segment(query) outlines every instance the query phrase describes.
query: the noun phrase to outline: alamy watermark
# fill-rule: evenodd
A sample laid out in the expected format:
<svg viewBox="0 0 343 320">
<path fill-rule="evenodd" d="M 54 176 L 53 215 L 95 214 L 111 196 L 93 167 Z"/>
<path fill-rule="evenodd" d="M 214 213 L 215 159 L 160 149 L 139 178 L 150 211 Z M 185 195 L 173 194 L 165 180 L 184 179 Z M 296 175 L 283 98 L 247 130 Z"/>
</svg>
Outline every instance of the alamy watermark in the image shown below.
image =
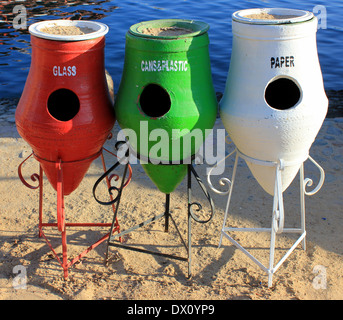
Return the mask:
<svg viewBox="0 0 343 320">
<path fill-rule="evenodd" d="M 170 158 L 169 153 L 171 149 L 173 157 L 180 152 L 180 140 L 174 137 L 183 137 L 183 145 L 182 147 L 184 154 L 180 154 L 173 163 L 178 163 L 179 159 L 186 155 L 187 151 L 191 149 L 193 145 L 192 139 L 194 140 L 194 144 L 199 147 L 196 156 L 195 162 L 201 164 L 205 160 L 207 164 L 217 166 L 211 174 L 218 175 L 223 174 L 225 163 L 220 161 L 225 155 L 225 129 L 218 129 L 216 132 L 216 144 L 214 142 L 214 131 L 211 129 L 205 130 L 205 134 L 201 129 L 187 132 L 185 130 L 173 129 L 171 140 L 167 132 L 162 129 L 155 129 L 148 132 L 148 123 L 141 122 L 140 134 L 139 139 L 133 130 L 121 130 L 118 134 L 117 138 L 119 142 L 127 138 L 135 146 L 140 138 L 140 147 L 147 151 L 149 155 L 149 160 L 154 163 L 163 163 Z M 27 8 L 23 5 L 16 5 L 13 9 L 14 18 L 12 24 L 14 29 L 27 29 Z M 27 289 L 27 268 L 22 265 L 18 265 L 13 268 L 14 277 L 12 283 L 13 288 L 18 289 Z M 312 284 L 315 289 L 327 289 L 327 279 L 326 268 L 321 265 L 316 265 L 311 272 L 317 275 L 313 279 Z M 312 10 L 318 20 L 318 29 L 327 29 L 327 8 L 323 5 L 316 5 Z M 148 150 L 148 142 L 155 141 L 156 143 Z M 130 154 L 129 161 L 134 162 L 136 158 Z M 214 154 L 214 146 L 216 145 L 216 154 Z"/>
<path fill-rule="evenodd" d="M 22 5 L 18 5 L 14 6 L 13 11 L 12 11 L 15 16 L 12 24 L 14 29 L 27 29 L 27 10 L 25 6 L 21 4 Z M 327 29 L 327 11 L 325 6 L 323 5 L 316 5 L 313 9 L 312 11 L 316 16 L 318 20 L 318 29 Z"/>
<path fill-rule="evenodd" d="M 136 150 L 139 149 L 139 157 L 141 165 L 149 162 L 155 164 L 191 164 L 193 160 L 197 164 L 202 164 L 206 162 L 207 165 L 216 165 L 212 170 L 212 175 L 221 175 L 225 169 L 225 162 L 219 161 L 225 157 L 225 141 L 226 133 L 225 129 L 216 129 L 218 130 L 208 129 L 202 130 L 198 128 L 192 130 L 186 129 L 172 129 L 170 132 L 161 128 L 157 128 L 149 130 L 149 121 L 140 121 L 139 132 L 129 129 L 124 129 L 119 131 L 117 135 L 117 141 L 128 141 L 131 148 L 123 147 L 119 148 L 117 156 L 123 164 L 128 161 L 132 164 L 137 164 L 138 160 Z M 128 156 L 124 156 L 128 152 Z M 196 152 L 193 155 L 192 151 Z"/>
<path fill-rule="evenodd" d="M 313 268 L 312 273 L 317 274 L 314 278 L 312 282 L 313 287 L 317 290 L 322 289 L 327 289 L 327 278 L 326 267 L 322 265 L 317 265 Z"/>
<path fill-rule="evenodd" d="M 13 267 L 13 274 L 15 274 L 15 275 L 12 281 L 12 285 L 14 289 L 27 289 L 27 270 L 25 266 L 21 265 L 17 265 Z"/>
<path fill-rule="evenodd" d="M 318 20 L 318 29 L 327 29 L 327 11 L 325 6 L 323 5 L 317 5 L 313 8 L 313 12 L 316 16 Z"/>
<path fill-rule="evenodd" d="M 27 269 L 25 266 L 21 265 L 17 265 L 13 267 L 13 273 L 15 276 L 13 277 L 12 284 L 13 288 L 17 290 L 23 289 L 27 289 Z M 323 289 L 327 289 L 327 276 L 326 267 L 322 265 L 317 265 L 313 267 L 312 273 L 317 275 L 312 279 L 312 286 L 317 290 Z"/>
<path fill-rule="evenodd" d="M 13 9 L 13 14 L 15 14 L 16 15 L 13 20 L 13 28 L 16 29 L 27 29 L 27 11 L 25 6 L 23 5 L 15 5 Z"/>
</svg>

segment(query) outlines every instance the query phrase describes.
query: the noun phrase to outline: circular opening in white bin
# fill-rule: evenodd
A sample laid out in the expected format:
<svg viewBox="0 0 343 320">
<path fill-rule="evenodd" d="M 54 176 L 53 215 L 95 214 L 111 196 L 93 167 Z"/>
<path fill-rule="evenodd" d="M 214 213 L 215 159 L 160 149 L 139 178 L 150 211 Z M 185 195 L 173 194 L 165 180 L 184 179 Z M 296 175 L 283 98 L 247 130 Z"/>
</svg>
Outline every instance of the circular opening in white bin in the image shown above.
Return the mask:
<svg viewBox="0 0 343 320">
<path fill-rule="evenodd" d="M 269 82 L 265 90 L 265 100 L 268 105 L 272 108 L 278 110 L 287 110 L 294 107 L 298 104 L 301 99 L 302 94 L 298 84 L 293 79 L 286 77 L 278 77 Z"/>
<path fill-rule="evenodd" d="M 75 20 L 59 20 L 51 20 L 39 22 L 32 24 L 29 28 L 29 33 L 37 37 L 46 39 L 50 40 L 63 41 L 77 41 L 94 39 L 106 35 L 109 29 L 108 26 L 102 23 L 93 21 Z M 53 28 L 56 27 L 76 27 L 87 31 L 82 34 L 70 34 L 72 35 L 64 34 L 55 34 L 44 32 L 47 28 Z"/>
<path fill-rule="evenodd" d="M 314 14 L 311 12 L 303 10 L 292 9 L 278 8 L 258 8 L 256 9 L 247 9 L 238 11 L 232 14 L 232 19 L 236 21 L 249 24 L 260 24 L 264 25 L 279 24 L 284 24 L 304 22 L 309 20 L 313 18 Z"/>
</svg>

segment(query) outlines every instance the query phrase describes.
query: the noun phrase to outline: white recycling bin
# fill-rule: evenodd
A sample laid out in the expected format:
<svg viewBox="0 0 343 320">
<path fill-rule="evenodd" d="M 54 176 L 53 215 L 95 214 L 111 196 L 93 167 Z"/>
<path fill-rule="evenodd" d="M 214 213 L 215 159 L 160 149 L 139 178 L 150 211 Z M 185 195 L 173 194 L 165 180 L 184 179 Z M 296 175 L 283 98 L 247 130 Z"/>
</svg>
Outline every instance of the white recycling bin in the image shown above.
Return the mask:
<svg viewBox="0 0 343 320">
<path fill-rule="evenodd" d="M 316 41 L 317 19 L 312 13 L 306 11 L 287 9 L 249 9 L 235 12 L 232 19 L 233 44 L 230 64 L 225 91 L 220 104 L 220 115 L 226 130 L 239 151 L 246 156 L 246 162 L 259 184 L 270 194 L 274 195 L 275 169 L 249 161 L 249 158 L 265 161 L 283 161 L 291 165 L 285 167 L 281 174 L 282 178 L 282 192 L 286 189 L 292 181 L 297 173 L 301 164 L 307 159 L 310 148 L 325 118 L 328 107 L 328 101 L 324 89 L 322 75 L 318 57 Z M 267 20 L 268 16 L 275 18 Z"/>
<path fill-rule="evenodd" d="M 236 157 L 231 180 L 222 177 L 219 184 L 229 186 L 229 190 L 224 192 L 214 188 L 210 180 L 212 169 L 208 173 L 208 182 L 212 190 L 219 194 L 228 195 L 219 247 L 224 236 L 249 257 L 268 274 L 268 287 L 272 285 L 272 276 L 300 242 L 305 250 L 305 195 L 313 195 L 320 189 L 324 181 L 324 170 L 309 156 L 309 151 L 321 127 L 327 113 L 328 103 L 324 88 L 322 75 L 318 57 L 316 41 L 317 19 L 311 12 L 298 10 L 273 8 L 271 9 L 248 9 L 235 12 L 232 16 L 232 25 L 233 39 L 231 59 L 225 90 L 220 103 L 220 115 L 225 128 L 235 146 L 235 150 L 225 157 L 222 162 L 235 153 Z M 227 226 L 227 221 L 234 182 L 239 158 L 244 159 L 257 181 L 266 192 L 273 196 L 272 224 L 270 228 L 261 227 L 245 228 Z M 228 233 L 241 232 L 271 232 L 269 263 L 267 267 Z M 283 193 L 291 183 L 299 171 L 300 179 L 300 205 L 301 219 L 299 228 L 284 228 L 284 218 Z M 274 258 L 276 235 L 284 232 L 300 234 L 292 246 L 275 265 Z M 312 180 L 304 177 L 304 163 L 308 159 L 320 170 L 320 179 L 317 186 L 311 192 L 305 189 L 312 184 Z"/>
</svg>

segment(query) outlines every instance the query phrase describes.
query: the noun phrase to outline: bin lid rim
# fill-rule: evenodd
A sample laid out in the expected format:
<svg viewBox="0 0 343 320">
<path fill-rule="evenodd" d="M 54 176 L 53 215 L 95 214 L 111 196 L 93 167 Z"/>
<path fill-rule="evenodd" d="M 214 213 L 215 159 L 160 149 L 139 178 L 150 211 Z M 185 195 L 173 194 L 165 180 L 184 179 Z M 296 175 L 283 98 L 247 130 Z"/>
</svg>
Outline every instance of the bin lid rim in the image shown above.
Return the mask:
<svg viewBox="0 0 343 320">
<path fill-rule="evenodd" d="M 196 20 L 178 19 L 159 19 L 155 20 L 144 21 L 133 25 L 129 28 L 129 33 L 133 34 L 133 35 L 149 39 L 171 40 L 175 39 L 184 38 L 194 37 L 203 34 L 209 30 L 209 25 L 204 22 Z M 193 32 L 185 34 L 179 35 L 173 35 L 169 36 L 145 34 L 140 31 L 150 27 L 150 28 L 165 27 L 175 27 L 187 29 L 191 29 Z"/>
<path fill-rule="evenodd" d="M 237 11 L 232 14 L 232 20 L 238 22 L 249 24 L 268 25 L 272 25 L 287 24 L 303 22 L 313 19 L 314 15 L 313 13 L 305 10 L 294 9 L 282 8 L 253 8 L 251 9 L 245 9 Z M 246 16 L 251 15 L 252 14 L 269 14 L 279 16 L 285 16 L 285 18 L 267 19 L 250 18 Z"/>
<path fill-rule="evenodd" d="M 105 24 L 96 21 L 80 20 L 72 20 L 61 19 L 57 20 L 48 20 L 37 22 L 31 25 L 29 29 L 30 34 L 40 38 L 51 40 L 60 41 L 78 41 L 94 39 L 103 36 L 108 33 L 109 27 Z M 47 27 L 51 27 L 53 26 L 68 26 L 85 27 L 90 28 L 94 30 L 94 32 L 92 32 L 80 35 L 63 35 L 51 34 L 41 31 L 42 28 Z"/>
</svg>

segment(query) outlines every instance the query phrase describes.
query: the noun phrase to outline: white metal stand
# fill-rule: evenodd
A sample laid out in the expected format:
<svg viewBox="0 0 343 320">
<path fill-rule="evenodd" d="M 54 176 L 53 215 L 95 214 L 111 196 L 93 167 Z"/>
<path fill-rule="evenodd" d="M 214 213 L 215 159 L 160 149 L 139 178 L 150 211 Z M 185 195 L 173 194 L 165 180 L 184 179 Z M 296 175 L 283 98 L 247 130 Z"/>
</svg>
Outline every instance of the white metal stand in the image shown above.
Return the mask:
<svg viewBox="0 0 343 320">
<path fill-rule="evenodd" d="M 268 273 L 268 287 L 272 286 L 273 275 L 301 241 L 304 251 L 306 249 L 305 211 L 305 195 L 312 195 L 318 192 L 324 183 L 325 174 L 323 169 L 309 156 L 301 162 L 300 171 L 300 189 L 301 223 L 300 228 L 284 228 L 284 211 L 282 187 L 281 174 L 282 170 L 287 166 L 293 165 L 296 163 L 287 163 L 281 160 L 277 162 L 256 160 L 243 154 L 237 149 L 220 161 L 224 161 L 234 154 L 236 154 L 231 181 L 227 178 L 220 178 L 219 183 L 223 186 L 228 185 L 230 189 L 224 192 L 214 188 L 210 180 L 211 173 L 215 166 L 210 170 L 207 176 L 208 183 L 211 189 L 218 194 L 224 195 L 228 194 L 228 198 L 220 237 L 219 248 L 222 243 L 223 236 L 229 240 L 239 249 L 244 253 L 263 270 Z M 261 165 L 275 167 L 276 172 L 275 179 L 275 185 L 273 201 L 273 207 L 271 228 L 246 228 L 228 227 L 226 226 L 231 198 L 237 170 L 237 166 L 239 158 Z M 241 245 L 228 234 L 228 232 L 271 232 L 269 263 L 268 267 L 265 266 Z M 300 235 L 291 247 L 275 266 L 274 262 L 275 245 L 276 235 L 282 233 L 296 233 Z M 317 186 L 311 191 L 306 191 L 306 187 L 312 185 L 313 181 L 308 178 L 304 179 L 304 162 L 308 159 L 320 170 L 320 180 Z"/>
</svg>

